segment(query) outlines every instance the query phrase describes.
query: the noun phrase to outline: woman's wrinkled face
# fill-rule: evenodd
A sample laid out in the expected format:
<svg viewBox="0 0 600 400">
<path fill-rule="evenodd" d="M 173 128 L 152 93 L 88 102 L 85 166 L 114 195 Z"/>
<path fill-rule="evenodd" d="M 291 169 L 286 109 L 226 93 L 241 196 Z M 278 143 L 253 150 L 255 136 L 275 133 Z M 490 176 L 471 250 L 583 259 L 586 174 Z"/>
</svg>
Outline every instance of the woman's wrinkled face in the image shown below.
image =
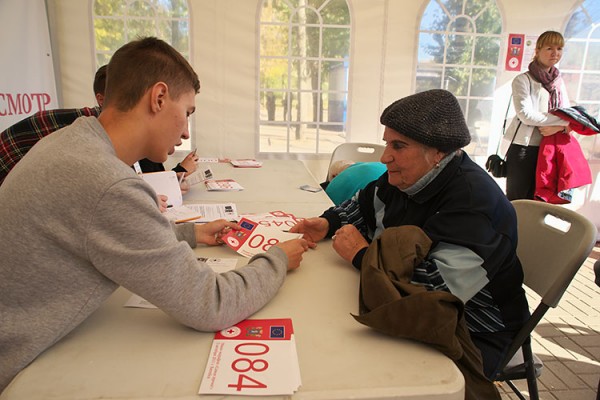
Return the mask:
<svg viewBox="0 0 600 400">
<path fill-rule="evenodd" d="M 380 161 L 386 165 L 388 173 L 388 180 L 390 184 L 401 190 L 405 190 L 413 185 L 422 177 L 434 168 L 442 160 L 444 153 L 434 148 L 426 146 L 386 126 L 384 132 L 383 139 L 386 143 L 386 147 Z"/>
</svg>

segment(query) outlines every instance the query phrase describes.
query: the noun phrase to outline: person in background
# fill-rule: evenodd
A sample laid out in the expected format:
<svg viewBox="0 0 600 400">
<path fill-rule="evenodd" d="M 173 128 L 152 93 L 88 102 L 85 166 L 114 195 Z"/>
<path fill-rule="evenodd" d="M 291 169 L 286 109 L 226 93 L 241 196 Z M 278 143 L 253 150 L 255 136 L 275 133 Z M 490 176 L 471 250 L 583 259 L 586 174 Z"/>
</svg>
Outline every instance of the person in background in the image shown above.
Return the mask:
<svg viewBox="0 0 600 400">
<path fill-rule="evenodd" d="M 515 77 L 512 83 L 512 97 L 516 114 L 505 133 L 505 139 L 511 141 L 506 156 L 507 169 L 506 194 L 509 200 L 522 199 L 534 199 L 536 184 L 536 168 L 542 135 L 547 136 L 557 134 L 568 134 L 568 122 L 550 113 L 551 109 L 570 106 L 565 85 L 556 66 L 562 58 L 564 43 L 564 38 L 559 32 L 547 31 L 540 35 L 536 42 L 534 58 L 530 64 L 527 71 Z"/>
<path fill-rule="evenodd" d="M 147 158 L 155 162 L 164 162 L 176 146 L 189 137 L 188 118 L 195 110 L 195 97 L 201 87 L 197 75 L 182 55 L 163 40 L 149 37 L 130 42 L 116 51 L 108 64 L 109 75 L 102 112 L 98 117 L 81 117 L 65 128 L 40 140 L 13 169 L 0 188 L 0 243 L 0 313 L 2 320 L 0 335 L 0 393 L 16 374 L 85 320 L 121 285 L 154 304 L 182 324 L 201 331 L 218 331 L 249 317 L 273 299 L 285 279 L 287 271 L 297 268 L 308 245 L 303 238 L 279 243 L 253 258 L 243 267 L 219 274 L 197 259 L 193 249 L 197 244 L 216 245 L 223 243 L 221 235 L 240 226 L 222 219 L 205 224 L 172 224 L 158 211 L 156 193 L 130 166 L 137 160 Z"/>
<path fill-rule="evenodd" d="M 82 116 L 92 116 L 97 117 L 100 113 L 100 107 L 86 107 L 78 109 L 57 109 L 40 111 L 14 124 L 0 133 L 0 186 L 2 185 L 6 177 L 14 167 L 39 140 L 57 130 L 69 125 L 78 118 Z"/>
<path fill-rule="evenodd" d="M 329 168 L 328 172 L 328 176 L 329 180 L 325 182 L 325 186 L 334 178 L 351 165 L 355 164 L 355 162 L 351 160 L 339 160 L 334 162 L 333 162 Z"/>
<path fill-rule="evenodd" d="M 364 268 L 363 257 L 370 244 L 389 228 L 413 226 L 422 231 L 433 244 L 422 262 L 414 266 L 412 282 L 432 291 L 448 291 L 464 303 L 466 323 L 473 343 L 481 351 L 485 376 L 493 379 L 513 337 L 529 315 L 527 302 L 522 284 L 523 272 L 516 254 L 517 226 L 515 210 L 494 180 L 461 149 L 470 142 L 470 135 L 459 102 L 450 92 L 443 90 L 429 90 L 400 99 L 388 106 L 381 115 L 381 122 L 385 127 L 383 138 L 386 145 L 381 161 L 388 170 L 377 180 L 370 183 L 352 199 L 327 210 L 319 217 L 306 219 L 293 226 L 289 231 L 303 233 L 312 248 L 324 238 L 333 238 L 333 249 L 345 260 L 358 269 Z"/>
<path fill-rule="evenodd" d="M 338 160 L 332 164 L 329 173 L 331 180 L 325 186 L 326 193 L 335 205 L 339 205 L 345 201 L 351 199 L 357 192 L 365 187 L 368 183 L 377 179 L 386 171 L 385 165 L 379 162 L 355 162 L 348 160 Z"/>
</svg>

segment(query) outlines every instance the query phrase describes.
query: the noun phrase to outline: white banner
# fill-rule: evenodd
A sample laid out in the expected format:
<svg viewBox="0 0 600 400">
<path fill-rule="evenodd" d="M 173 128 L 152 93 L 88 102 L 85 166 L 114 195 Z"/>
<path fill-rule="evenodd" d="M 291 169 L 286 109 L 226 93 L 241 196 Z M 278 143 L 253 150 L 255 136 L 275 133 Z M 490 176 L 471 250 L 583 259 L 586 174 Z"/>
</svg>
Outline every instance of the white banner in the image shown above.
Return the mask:
<svg viewBox="0 0 600 400">
<path fill-rule="evenodd" d="M 3 61 L 0 65 L 0 130 L 1 131 L 30 115 L 42 110 L 58 108 L 58 103 L 46 7 L 44 0 L 0 0 L 0 24 L 4 33 L 11 32 L 0 37 L 0 52 Z"/>
</svg>

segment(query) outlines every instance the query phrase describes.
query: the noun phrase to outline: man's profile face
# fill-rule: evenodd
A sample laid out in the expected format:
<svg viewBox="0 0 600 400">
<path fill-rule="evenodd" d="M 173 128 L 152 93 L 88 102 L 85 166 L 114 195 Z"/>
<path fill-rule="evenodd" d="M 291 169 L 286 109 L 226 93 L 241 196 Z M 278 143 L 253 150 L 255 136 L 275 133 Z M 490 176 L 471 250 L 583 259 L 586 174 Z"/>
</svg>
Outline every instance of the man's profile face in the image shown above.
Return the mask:
<svg viewBox="0 0 600 400">
<path fill-rule="evenodd" d="M 169 154 L 174 154 L 175 146 L 182 145 L 182 139 L 189 139 L 189 118 L 195 110 L 195 92 L 193 89 L 181 94 L 177 100 L 173 99 L 168 93 L 163 97 L 163 101 L 161 107 L 156 116 L 157 120 L 153 141 L 150 145 L 152 149 L 153 156 L 158 159 L 151 159 L 155 162 L 165 162 Z"/>
</svg>

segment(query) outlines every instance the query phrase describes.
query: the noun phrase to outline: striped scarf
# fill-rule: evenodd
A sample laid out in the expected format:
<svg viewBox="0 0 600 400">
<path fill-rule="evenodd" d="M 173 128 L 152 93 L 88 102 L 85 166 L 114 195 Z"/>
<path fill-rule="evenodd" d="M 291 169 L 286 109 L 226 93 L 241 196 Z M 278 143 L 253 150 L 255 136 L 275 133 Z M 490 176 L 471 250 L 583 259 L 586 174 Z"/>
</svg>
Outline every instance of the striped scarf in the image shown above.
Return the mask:
<svg viewBox="0 0 600 400">
<path fill-rule="evenodd" d="M 562 106 L 562 98 L 560 88 L 562 81 L 559 70 L 555 67 L 551 67 L 549 71 L 546 71 L 546 69 L 536 61 L 532 61 L 529 65 L 529 72 L 550 94 L 549 98 L 548 109 L 551 110 Z"/>
</svg>

